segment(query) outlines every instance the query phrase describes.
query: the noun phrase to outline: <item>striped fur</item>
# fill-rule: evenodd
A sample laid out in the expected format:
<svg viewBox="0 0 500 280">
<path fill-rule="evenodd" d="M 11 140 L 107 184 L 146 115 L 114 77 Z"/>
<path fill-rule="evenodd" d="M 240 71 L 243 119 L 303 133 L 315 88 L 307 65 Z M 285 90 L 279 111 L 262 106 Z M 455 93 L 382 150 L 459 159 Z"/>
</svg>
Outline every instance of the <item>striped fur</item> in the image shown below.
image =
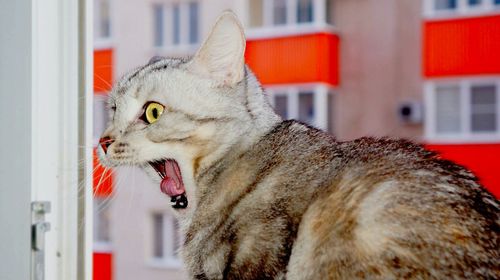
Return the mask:
<svg viewBox="0 0 500 280">
<path fill-rule="evenodd" d="M 210 35 L 193 59 L 157 59 L 123 77 L 111 93 L 112 120 L 104 135 L 114 140 L 106 154 L 100 151 L 101 161 L 110 166 L 129 164 L 141 166 L 159 183 L 158 174 L 146 163 L 162 159 L 174 159 L 179 163 L 189 203 L 186 209 L 174 210 L 181 223 L 181 230 L 185 237 L 182 252 L 185 264 L 192 279 L 494 279 L 500 279 L 499 202 L 481 186 L 471 172 L 411 142 L 402 140 L 363 138 L 347 142 L 340 142 L 324 132 L 295 121 L 282 121 L 272 110 L 259 83 L 251 71 L 243 65 L 244 39 L 241 27 L 232 13 L 226 12 L 220 17 Z M 158 122 L 147 125 L 136 120 L 149 100 L 165 105 L 165 111 Z"/>
<path fill-rule="evenodd" d="M 500 277 L 498 202 L 478 184 L 476 178 L 467 170 L 450 162 L 438 158 L 436 154 L 410 142 L 399 140 L 364 138 L 349 142 L 336 142 L 330 135 L 294 121 L 286 121 L 281 123 L 249 150 L 226 158 L 197 177 L 199 204 L 186 233 L 184 256 L 190 271 L 202 279 L 277 279 L 286 275 L 286 279 L 415 279 L 472 278 L 493 279 Z"/>
</svg>

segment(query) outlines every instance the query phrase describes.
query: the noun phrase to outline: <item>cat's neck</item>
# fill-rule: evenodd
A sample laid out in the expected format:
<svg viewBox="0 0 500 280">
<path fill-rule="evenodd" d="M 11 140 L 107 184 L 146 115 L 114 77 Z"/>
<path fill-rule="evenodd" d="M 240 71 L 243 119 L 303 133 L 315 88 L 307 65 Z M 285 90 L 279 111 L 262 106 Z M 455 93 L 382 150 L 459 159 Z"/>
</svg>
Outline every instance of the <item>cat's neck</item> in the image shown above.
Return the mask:
<svg viewBox="0 0 500 280">
<path fill-rule="evenodd" d="M 205 190 L 206 182 L 207 178 L 216 173 L 218 169 L 233 161 L 254 147 L 261 139 L 282 122 L 282 120 L 274 111 L 268 101 L 262 88 L 252 73 L 248 70 L 244 82 L 240 83 L 236 91 L 232 92 L 240 97 L 246 108 L 246 112 L 223 123 L 214 123 L 213 131 L 209 140 L 203 148 L 192 153 L 193 158 L 186 162 L 192 162 L 192 168 L 189 173 L 194 175 L 190 178 L 192 185 L 192 191 L 196 193 L 193 201 L 197 201 Z"/>
<path fill-rule="evenodd" d="M 239 192 L 243 193 L 253 185 L 246 184 L 253 181 L 247 177 L 255 176 L 273 166 L 280 161 L 280 155 L 284 154 L 301 158 L 305 152 L 307 152 L 312 139 L 317 140 L 316 148 L 320 150 L 335 150 L 337 146 L 333 137 L 321 131 L 295 121 L 282 121 L 274 126 L 263 135 L 261 135 L 257 141 L 247 148 L 233 151 L 222 158 L 203 171 L 196 179 L 197 184 L 196 195 L 199 201 L 211 204 L 218 200 L 221 192 L 230 190 L 235 196 Z M 310 197 L 305 195 L 301 199 L 306 200 Z M 332 160 L 328 164 L 333 165 Z"/>
<path fill-rule="evenodd" d="M 203 156 L 199 163 L 199 168 L 195 168 L 195 172 L 194 177 L 196 178 L 202 175 L 204 171 L 211 168 L 215 164 L 225 158 L 229 158 L 244 153 L 254 145 L 265 135 L 283 121 L 274 111 L 268 101 L 264 91 L 254 75 L 247 67 L 244 81 L 238 85 L 237 91 L 241 98 L 245 100 L 246 115 L 225 124 L 217 128 L 218 132 L 213 136 L 218 139 L 212 139 L 211 143 L 216 143 Z"/>
<path fill-rule="evenodd" d="M 197 182 L 203 179 L 204 176 L 210 173 L 220 165 L 229 161 L 235 160 L 241 155 L 245 153 L 249 150 L 274 128 L 277 125 L 282 121 L 280 120 L 273 120 L 273 123 L 269 122 L 262 126 L 251 127 L 243 130 L 240 124 L 236 123 L 231 127 L 227 127 L 227 132 L 221 131 L 221 135 L 227 135 L 232 134 L 231 139 L 219 141 L 220 144 L 212 149 L 209 154 L 205 155 L 199 164 L 199 168 L 195 172 L 194 177 Z M 235 131 L 239 131 L 236 135 Z"/>
</svg>

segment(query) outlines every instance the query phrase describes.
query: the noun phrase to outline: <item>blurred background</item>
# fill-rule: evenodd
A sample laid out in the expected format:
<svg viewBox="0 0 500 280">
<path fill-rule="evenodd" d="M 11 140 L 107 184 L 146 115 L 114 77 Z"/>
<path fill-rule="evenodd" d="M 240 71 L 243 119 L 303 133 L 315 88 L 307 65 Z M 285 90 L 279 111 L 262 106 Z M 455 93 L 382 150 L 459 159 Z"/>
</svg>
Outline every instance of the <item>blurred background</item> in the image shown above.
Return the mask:
<svg viewBox="0 0 500 280">
<path fill-rule="evenodd" d="M 264 86 L 276 111 L 286 119 L 297 119 L 328 131 L 342 141 L 364 136 L 392 136 L 412 139 L 473 170 L 488 189 L 498 197 L 500 193 L 500 46 L 500 0 L 189 0 L 94 0 L 94 146 L 107 123 L 106 101 L 111 85 L 128 70 L 146 63 L 153 56 L 191 56 L 206 35 L 217 16 L 225 9 L 231 9 L 238 15 L 246 30 L 247 38 L 246 60 Z M 169 211 L 169 202 L 140 170 L 124 168 L 105 173 L 95 159 L 94 188 L 94 280 L 163 279 L 186 279 L 177 250 L 182 238 L 178 235 L 176 221 Z"/>
</svg>

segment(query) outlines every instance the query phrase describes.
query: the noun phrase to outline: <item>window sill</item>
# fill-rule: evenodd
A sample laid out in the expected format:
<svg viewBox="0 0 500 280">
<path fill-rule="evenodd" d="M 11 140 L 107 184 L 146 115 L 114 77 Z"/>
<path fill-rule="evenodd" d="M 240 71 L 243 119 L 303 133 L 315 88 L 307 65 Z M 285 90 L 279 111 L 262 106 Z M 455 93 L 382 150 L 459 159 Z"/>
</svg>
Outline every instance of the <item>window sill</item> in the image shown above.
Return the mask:
<svg viewBox="0 0 500 280">
<path fill-rule="evenodd" d="M 112 251 L 112 246 L 110 242 L 97 241 L 93 243 L 93 252 L 96 253 L 111 253 Z"/>
<path fill-rule="evenodd" d="M 336 27 L 332 25 L 324 23 L 305 23 L 303 24 L 290 24 L 274 26 L 267 26 L 247 29 L 246 32 L 247 39 L 260 39 L 282 37 L 298 35 L 304 35 L 318 33 L 328 33 L 335 34 L 339 32 Z"/>
<path fill-rule="evenodd" d="M 113 48 L 113 44 L 111 36 L 107 38 L 95 38 L 94 41 L 94 45 L 93 43 L 94 50 L 102 50 L 109 49 Z"/>
<path fill-rule="evenodd" d="M 423 139 L 425 143 L 440 144 L 485 144 L 500 143 L 500 135 L 497 133 L 493 133 L 491 134 L 465 135 L 455 134 L 456 135 L 451 135 L 427 136 Z"/>
<path fill-rule="evenodd" d="M 149 260 L 146 263 L 147 266 L 153 268 L 162 269 L 179 270 L 183 269 L 183 264 L 181 260 L 180 259 L 168 258 L 153 258 Z"/>
<path fill-rule="evenodd" d="M 491 16 L 500 15 L 500 7 L 490 10 L 479 9 L 475 9 L 464 11 L 435 11 L 424 14 L 424 18 L 428 20 L 447 20 L 467 18 L 473 18 L 478 17 Z"/>
<path fill-rule="evenodd" d="M 264 88 L 265 89 L 269 91 L 280 91 L 284 92 L 288 91 L 289 88 L 292 87 L 302 90 L 314 90 L 318 88 L 319 87 L 325 87 L 330 90 L 335 90 L 337 87 L 327 83 L 321 82 L 310 82 L 306 83 L 301 83 L 277 84 L 265 85 Z"/>
</svg>

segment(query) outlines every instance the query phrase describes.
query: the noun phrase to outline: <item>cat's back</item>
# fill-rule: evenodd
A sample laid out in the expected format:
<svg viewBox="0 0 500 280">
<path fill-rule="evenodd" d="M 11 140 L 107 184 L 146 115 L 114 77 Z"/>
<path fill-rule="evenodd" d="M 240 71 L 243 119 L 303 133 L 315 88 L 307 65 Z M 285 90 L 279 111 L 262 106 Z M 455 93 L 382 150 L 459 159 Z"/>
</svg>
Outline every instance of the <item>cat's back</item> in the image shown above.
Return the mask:
<svg viewBox="0 0 500 280">
<path fill-rule="evenodd" d="M 323 145 L 314 156 L 327 160 L 333 170 L 325 180 L 328 184 L 319 187 L 320 194 L 312 201 L 302 217 L 289 265 L 288 279 L 342 279 L 365 278 L 373 279 L 440 278 L 479 278 L 490 279 L 500 277 L 499 202 L 479 184 L 477 178 L 468 170 L 449 161 L 441 159 L 436 153 L 426 150 L 423 146 L 404 140 L 362 138 L 352 141 L 326 143 L 324 134 L 310 138 L 305 136 L 301 139 L 314 145 Z M 304 154 L 305 164 L 314 167 Z"/>
<path fill-rule="evenodd" d="M 233 158 L 222 161 L 206 174 L 202 183 L 207 189 L 192 226 L 193 240 L 201 240 L 188 245 L 188 252 L 203 252 L 203 258 L 195 263 L 224 263 L 227 279 L 254 279 L 253 271 L 266 271 L 270 279 L 286 274 L 286 279 L 322 279 L 485 278 L 500 278 L 499 231 L 499 211 L 497 201 L 479 185 L 474 175 L 467 170 L 451 162 L 440 159 L 437 155 L 416 144 L 402 140 L 363 138 L 346 142 L 337 142 L 331 135 L 294 121 L 285 121 L 264 137 L 251 149 Z M 214 276 L 220 270 L 213 268 Z M 214 254 L 215 247 L 222 251 Z"/>
</svg>

